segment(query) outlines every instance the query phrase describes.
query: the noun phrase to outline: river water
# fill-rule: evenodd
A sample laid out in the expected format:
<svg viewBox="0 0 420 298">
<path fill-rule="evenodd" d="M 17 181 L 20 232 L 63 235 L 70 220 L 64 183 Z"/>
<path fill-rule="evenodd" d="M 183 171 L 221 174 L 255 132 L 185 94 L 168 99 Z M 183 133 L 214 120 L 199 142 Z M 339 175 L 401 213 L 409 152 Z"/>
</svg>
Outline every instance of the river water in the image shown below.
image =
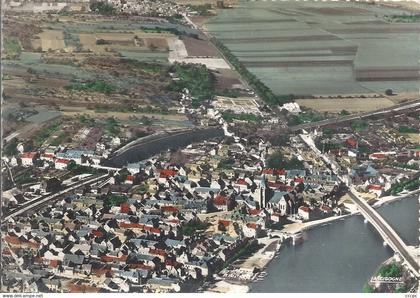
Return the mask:
<svg viewBox="0 0 420 298">
<path fill-rule="evenodd" d="M 361 292 L 365 283 L 378 268 L 382 262 L 393 255 L 393 251 L 388 246 L 384 247 L 382 238 L 369 223 L 365 224 L 362 215 L 356 215 L 324 225 L 305 232 L 305 241 L 301 244 L 294 246 L 288 244 L 282 247 L 278 257 L 271 262 L 267 269 L 267 275 L 264 280 L 255 282 L 251 286 L 251 292 Z M 410 245 L 418 245 L 419 217 L 419 203 L 417 197 L 412 197 L 380 207 L 378 210 L 381 214 L 396 231 L 405 242 Z"/>
</svg>

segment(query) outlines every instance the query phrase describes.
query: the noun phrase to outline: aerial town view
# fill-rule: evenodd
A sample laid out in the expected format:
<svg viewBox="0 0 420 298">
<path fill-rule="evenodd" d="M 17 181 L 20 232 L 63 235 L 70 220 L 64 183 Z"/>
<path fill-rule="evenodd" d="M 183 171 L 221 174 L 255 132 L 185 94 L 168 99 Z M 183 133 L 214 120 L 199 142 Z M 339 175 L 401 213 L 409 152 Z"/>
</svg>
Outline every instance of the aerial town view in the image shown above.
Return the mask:
<svg viewBox="0 0 420 298">
<path fill-rule="evenodd" d="M 420 194 L 420 1 L 343 0 L 333 1 L 249 0 L 2 0 L 1 105 L 1 198 L 0 293 L 264 293 L 405 293 L 414 298 L 420 290 L 419 206 Z"/>
</svg>

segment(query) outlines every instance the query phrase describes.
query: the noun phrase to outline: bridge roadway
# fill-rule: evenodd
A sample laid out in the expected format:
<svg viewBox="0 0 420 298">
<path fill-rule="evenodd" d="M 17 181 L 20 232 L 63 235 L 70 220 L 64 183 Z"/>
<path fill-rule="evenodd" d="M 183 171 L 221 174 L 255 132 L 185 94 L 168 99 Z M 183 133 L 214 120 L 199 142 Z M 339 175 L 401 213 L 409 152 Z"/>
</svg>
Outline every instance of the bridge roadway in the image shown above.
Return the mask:
<svg viewBox="0 0 420 298">
<path fill-rule="evenodd" d="M 61 195 L 85 185 L 94 183 L 99 182 L 109 176 L 109 174 L 105 174 L 98 177 L 98 176 L 93 177 L 89 176 L 89 178 L 76 182 L 68 187 L 58 192 L 51 194 L 46 195 L 23 204 L 22 206 L 19 206 L 19 209 L 14 211 L 8 212 L 2 216 L 2 223 L 16 216 L 24 213 L 39 206 L 40 205 L 52 200 Z"/>
<path fill-rule="evenodd" d="M 419 262 L 411 255 L 407 246 L 395 231 L 378 212 L 374 209 L 362 198 L 360 198 L 354 187 L 350 186 L 348 194 L 358 207 L 361 213 L 374 227 L 384 239 L 387 244 L 405 260 L 405 262 L 414 275 L 418 278 L 420 277 L 420 271 Z M 312 138 L 308 134 L 302 135 L 301 133 L 300 137 L 312 151 L 322 159 L 334 174 L 334 170 L 338 167 L 326 155 L 321 153 L 315 146 Z M 341 182 L 345 182 L 347 180 L 338 175 L 337 176 Z"/>
</svg>

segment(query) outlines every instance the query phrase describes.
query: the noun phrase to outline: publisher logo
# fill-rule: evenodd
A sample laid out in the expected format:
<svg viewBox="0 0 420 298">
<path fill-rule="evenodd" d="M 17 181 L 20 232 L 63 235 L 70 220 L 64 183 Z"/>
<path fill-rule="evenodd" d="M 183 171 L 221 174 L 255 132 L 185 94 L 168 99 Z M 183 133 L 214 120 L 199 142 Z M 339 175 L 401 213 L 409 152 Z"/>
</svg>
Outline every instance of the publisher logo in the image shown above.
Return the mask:
<svg viewBox="0 0 420 298">
<path fill-rule="evenodd" d="M 370 282 L 375 283 L 403 283 L 403 281 L 402 277 L 387 277 L 379 276 L 375 276 L 371 278 Z"/>
</svg>

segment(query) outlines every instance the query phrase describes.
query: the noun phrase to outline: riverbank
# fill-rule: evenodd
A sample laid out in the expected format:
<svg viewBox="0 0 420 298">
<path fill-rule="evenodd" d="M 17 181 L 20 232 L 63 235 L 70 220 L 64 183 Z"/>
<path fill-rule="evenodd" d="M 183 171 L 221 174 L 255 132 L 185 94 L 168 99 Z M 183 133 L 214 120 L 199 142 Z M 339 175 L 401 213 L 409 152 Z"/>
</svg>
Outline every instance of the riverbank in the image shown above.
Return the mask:
<svg viewBox="0 0 420 298">
<path fill-rule="evenodd" d="M 287 224 L 282 230 L 269 232 L 270 235 L 276 235 L 281 238 L 271 238 L 267 237 L 258 239 L 258 242 L 264 246 L 245 260 L 236 261 L 229 267 L 220 272 L 216 279 L 216 282 L 206 288 L 205 292 L 230 293 L 242 293 L 250 291 L 250 284 L 255 281 L 264 278 L 266 274 L 264 271 L 270 263 L 276 257 L 281 245 L 286 243 L 280 239 L 288 240 L 297 234 L 311 229 L 315 227 L 325 225 L 338 220 L 343 220 L 347 217 L 361 213 L 355 209 L 347 215 L 335 216 L 307 222 Z M 373 205 L 375 208 L 391 202 L 399 201 L 405 198 L 412 197 L 420 192 L 420 190 L 416 190 L 399 196 L 389 196 L 381 198 Z M 276 243 L 276 250 L 273 243 Z"/>
<path fill-rule="evenodd" d="M 281 238 L 273 238 L 265 237 L 258 239 L 258 243 L 263 246 L 259 250 L 245 259 L 236 260 L 229 266 L 221 271 L 216 277 L 216 282 L 208 287 L 204 292 L 219 293 L 245 293 L 250 291 L 249 284 L 258 278 L 271 261 L 274 259 L 281 246 Z"/>
<path fill-rule="evenodd" d="M 377 269 L 374 273 L 369 279 L 364 287 L 363 291 L 371 293 L 372 292 L 377 292 L 381 293 L 381 282 L 379 281 L 374 282 L 373 279 L 378 277 L 381 268 L 382 268 L 393 263 L 399 264 L 403 268 L 402 271 L 401 278 L 403 283 L 402 284 L 406 291 L 402 292 L 409 292 L 413 293 L 414 292 L 418 293 L 420 289 L 418 281 L 411 283 L 412 279 L 416 280 L 415 276 L 408 270 L 403 266 L 403 260 L 397 255 L 399 254 L 394 254 L 393 256 L 387 259 L 379 265 Z M 412 246 L 408 246 L 410 253 L 417 258 L 420 256 L 420 247 Z M 385 291 L 389 293 L 390 290 L 388 286 Z M 392 289 L 397 292 L 397 288 Z M 396 277 L 401 277 L 399 276 L 393 276 Z M 406 283 L 408 280 L 408 284 Z"/>
</svg>

